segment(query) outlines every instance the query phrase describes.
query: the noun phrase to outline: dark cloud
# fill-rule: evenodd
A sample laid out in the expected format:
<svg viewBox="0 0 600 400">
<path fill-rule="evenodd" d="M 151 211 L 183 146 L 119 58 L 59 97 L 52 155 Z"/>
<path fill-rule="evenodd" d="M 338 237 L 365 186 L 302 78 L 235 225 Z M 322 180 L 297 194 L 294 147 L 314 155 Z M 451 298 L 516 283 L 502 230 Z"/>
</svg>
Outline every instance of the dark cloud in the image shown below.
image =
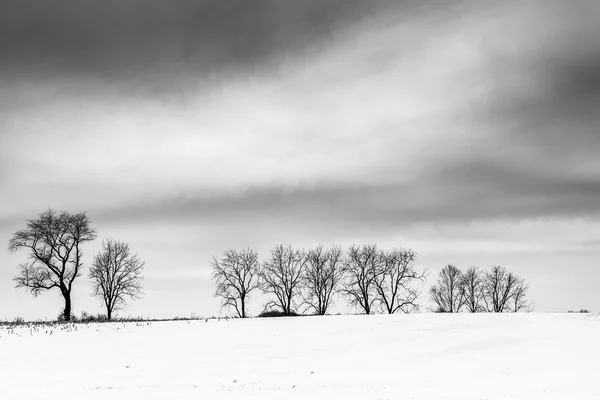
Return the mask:
<svg viewBox="0 0 600 400">
<path fill-rule="evenodd" d="M 532 171 L 525 166 L 500 164 L 493 161 L 476 159 L 438 167 L 414 183 L 404 185 L 352 184 L 310 188 L 291 188 L 273 187 L 259 188 L 236 193 L 202 197 L 183 197 L 96 211 L 92 213 L 102 220 L 124 221 L 199 220 L 227 224 L 263 222 L 289 226 L 319 227 L 328 226 L 346 229 L 363 229 L 392 230 L 408 224 L 502 220 L 588 216 L 600 214 L 600 177 L 586 178 L 555 175 Z"/>
<path fill-rule="evenodd" d="M 490 99 L 490 107 L 486 116 L 491 118 L 492 122 L 515 126 L 521 134 L 540 134 L 540 128 L 548 128 L 554 126 L 567 126 L 578 128 L 576 134 L 584 134 L 595 140 L 600 140 L 600 119 L 598 113 L 600 106 L 600 45 L 596 54 L 565 53 L 562 60 L 549 60 L 542 57 L 534 60 L 522 60 L 518 68 L 527 78 L 521 83 L 522 87 L 508 87 L 505 93 L 500 93 Z M 565 135 L 559 129 L 559 134 L 563 139 L 570 140 L 570 135 Z M 502 76 L 498 76 L 498 82 L 503 82 Z M 535 88 L 525 89 L 531 85 Z M 600 35 L 600 28 L 596 34 Z M 498 70 L 498 75 L 503 74 Z"/>
<path fill-rule="evenodd" d="M 297 2 L 284 2 L 277 0 L 176 0 L 172 1 L 152 0 L 119 1 L 71 0 L 60 0 L 49 2 L 21 0 L 1 0 L 0 5 L 0 67 L 5 72 L 49 76 L 64 74 L 78 74 L 90 77 L 164 78 L 162 74 L 169 74 L 172 80 L 187 74 L 200 75 L 220 72 L 224 69 L 236 68 L 259 69 L 262 63 L 277 55 L 293 56 L 301 52 L 304 47 L 329 37 L 340 27 L 355 23 L 389 5 L 390 1 L 374 3 L 355 0 L 305 0 Z"/>
<path fill-rule="evenodd" d="M 479 27 L 467 32 L 482 33 L 481 53 L 482 65 L 467 69 L 484 76 L 491 85 L 482 101 L 455 111 L 470 130 L 481 130 L 481 142 L 473 143 L 471 153 L 449 147 L 450 160 L 435 159 L 411 185 L 390 185 L 349 183 L 311 189 L 270 187 L 205 197 L 170 198 L 158 203 L 149 202 L 94 212 L 106 219 L 192 218 L 234 221 L 238 218 L 274 218 L 380 226 L 436 220 L 463 220 L 576 215 L 598 213 L 599 182 L 592 174 L 572 174 L 570 168 L 585 165 L 600 148 L 600 41 L 600 28 L 594 22 L 598 8 L 589 0 L 574 0 L 569 7 L 557 1 L 510 1 L 489 10 Z M 185 1 L 163 2 L 157 0 L 125 2 L 80 0 L 34 3 L 21 0 L 10 2 L 0 0 L 0 65 L 3 70 L 51 76 L 55 74 L 120 79 L 131 76 L 145 81 L 178 79 L 187 74 L 205 76 L 232 68 L 251 71 L 278 57 L 297 57 L 307 46 L 316 45 L 334 35 L 337 29 L 349 27 L 372 15 L 395 11 L 394 23 L 398 23 L 418 2 L 371 2 L 355 0 L 308 0 L 290 3 L 278 0 Z M 407 35 L 414 35 L 414 45 L 398 51 L 419 54 L 419 37 L 460 31 L 462 25 L 451 22 L 436 32 L 440 17 L 465 13 L 466 26 L 482 15 L 467 12 L 473 7 L 487 10 L 491 2 L 456 2 L 452 4 L 468 3 L 470 8 L 457 8 L 451 13 L 442 6 L 425 8 L 439 18 L 424 19 L 422 30 L 407 29 Z M 393 170 L 395 161 L 381 154 L 382 173 L 400 173 Z M 562 8 L 577 8 L 584 4 L 592 4 L 585 12 L 561 13 Z M 389 139 L 389 150 L 402 149 L 403 139 Z M 360 133 L 367 144 L 373 132 L 365 131 Z M 473 79 L 464 79 L 466 93 Z M 455 122 L 443 120 L 441 130 Z M 515 19 L 513 24 L 505 22 L 506 14 Z M 357 164 L 366 160 L 356 151 Z M 490 34 L 487 25 L 500 27 Z M 535 6 L 519 12 L 523 4 Z M 374 68 L 369 73 L 375 74 L 382 69 Z"/>
<path fill-rule="evenodd" d="M 520 19 L 524 25 L 503 33 L 501 44 L 490 50 L 486 77 L 490 83 L 490 91 L 481 103 L 484 110 L 482 114 L 485 123 L 502 131 L 507 146 L 522 144 L 532 146 L 532 151 L 545 150 L 554 153 L 563 153 L 600 150 L 600 40 L 600 26 L 597 22 L 600 17 L 600 8 L 597 2 L 590 0 L 577 0 L 572 2 L 528 2 L 537 6 Z"/>
</svg>

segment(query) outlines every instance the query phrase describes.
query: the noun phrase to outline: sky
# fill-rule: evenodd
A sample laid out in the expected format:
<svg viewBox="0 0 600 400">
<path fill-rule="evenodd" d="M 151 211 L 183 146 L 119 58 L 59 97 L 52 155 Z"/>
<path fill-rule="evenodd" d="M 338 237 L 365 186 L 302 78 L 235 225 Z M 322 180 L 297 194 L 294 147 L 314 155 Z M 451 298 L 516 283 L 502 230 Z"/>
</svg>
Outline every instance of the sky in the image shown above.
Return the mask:
<svg viewBox="0 0 600 400">
<path fill-rule="evenodd" d="M 383 248 L 411 248 L 418 254 L 416 268 L 429 271 L 429 281 L 421 287 L 423 311 L 428 305 L 426 290 L 447 263 L 460 267 L 501 265 L 527 279 L 537 312 L 558 312 L 583 308 L 600 311 L 600 266 L 600 69 L 600 3 L 594 0 L 455 0 L 451 1 L 267 0 L 137 0 L 127 1 L 56 0 L 51 3 L 22 0 L 0 0 L 0 244 L 0 319 L 57 317 L 63 302 L 57 291 L 34 298 L 11 281 L 27 253 L 8 253 L 10 235 L 47 208 L 87 213 L 100 237 L 83 248 L 87 266 L 105 238 L 124 240 L 145 262 L 145 296 L 119 315 L 162 317 L 220 314 L 210 275 L 210 259 L 230 248 L 254 247 L 264 260 L 272 246 L 280 243 L 303 247 L 376 243 Z M 77 282 L 73 300 L 75 313 L 103 311 L 84 275 Z M 264 299 L 253 297 L 250 311 L 259 312 Z"/>
</svg>

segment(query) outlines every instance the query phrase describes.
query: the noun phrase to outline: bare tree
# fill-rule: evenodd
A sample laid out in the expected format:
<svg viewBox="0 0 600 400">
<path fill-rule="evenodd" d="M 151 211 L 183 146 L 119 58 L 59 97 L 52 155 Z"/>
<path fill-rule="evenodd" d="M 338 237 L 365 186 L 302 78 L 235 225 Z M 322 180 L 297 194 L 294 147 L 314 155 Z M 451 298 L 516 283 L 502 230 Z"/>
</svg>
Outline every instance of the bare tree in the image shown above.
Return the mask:
<svg viewBox="0 0 600 400">
<path fill-rule="evenodd" d="M 307 261 L 303 276 L 303 286 L 305 290 L 305 297 L 304 302 L 319 315 L 324 315 L 332 302 L 332 296 L 338 289 L 338 284 L 343 277 L 343 267 L 342 263 L 343 253 L 341 247 L 335 246 L 326 251 L 321 244 L 314 249 L 309 250 L 306 256 Z"/>
<path fill-rule="evenodd" d="M 29 250 L 29 262 L 19 265 L 19 273 L 14 279 L 16 286 L 26 288 L 36 297 L 43 291 L 58 288 L 63 296 L 65 304 L 63 314 L 65 321 L 69 321 L 71 317 L 71 292 L 75 279 L 81 275 L 83 254 L 81 248 L 82 244 L 96 239 L 96 231 L 90 227 L 90 221 L 86 213 L 71 214 L 65 211 L 57 213 L 51 209 L 39 215 L 37 219 L 29 220 L 25 229 L 15 232 L 9 242 L 8 248 L 10 252 L 15 252 L 21 249 Z"/>
<path fill-rule="evenodd" d="M 115 312 L 124 308 L 129 300 L 139 299 L 142 295 L 142 284 L 143 278 L 142 273 L 145 263 L 137 254 L 132 254 L 127 243 L 109 239 L 103 242 L 102 249 L 95 257 L 89 274 L 93 287 L 93 295 L 101 299 L 106 307 L 107 313 L 107 318 L 110 320 Z"/>
<path fill-rule="evenodd" d="M 211 263 L 213 268 L 212 277 L 216 284 L 215 296 L 222 299 L 221 303 L 222 307 L 234 308 L 239 318 L 245 318 L 247 315 L 246 311 L 248 298 L 251 292 L 258 287 L 258 275 L 259 269 L 258 252 L 249 248 L 238 251 L 232 249 L 226 251 L 220 259 L 214 257 Z"/>
<path fill-rule="evenodd" d="M 511 311 L 511 301 L 518 286 L 519 286 L 520 280 L 517 276 L 509 272 L 505 268 L 498 266 L 494 266 L 491 270 L 485 273 L 483 284 L 483 299 L 487 312 L 502 312 Z"/>
<path fill-rule="evenodd" d="M 426 274 L 417 272 L 414 267 L 414 263 L 416 259 L 416 254 L 411 250 L 405 250 L 395 249 L 387 252 L 383 251 L 379 253 L 379 262 L 377 265 L 375 275 L 373 282 L 375 287 L 379 303 L 386 313 L 392 314 L 400 311 L 406 313 L 420 309 L 416 301 L 420 293 L 410 285 L 415 281 L 423 281 Z"/>
<path fill-rule="evenodd" d="M 533 304 L 526 299 L 527 293 L 529 289 L 529 285 L 520 278 L 518 278 L 518 282 L 516 287 L 513 293 L 512 300 L 512 312 L 518 312 L 522 310 L 528 312 L 533 311 Z"/>
<path fill-rule="evenodd" d="M 473 313 L 485 311 L 483 304 L 483 278 L 481 272 L 477 267 L 473 266 L 468 269 L 463 273 L 461 285 L 464 293 L 464 305 L 469 313 Z"/>
<path fill-rule="evenodd" d="M 270 259 L 262 264 L 259 274 L 259 280 L 262 291 L 267 294 L 273 294 L 276 298 L 266 303 L 265 308 L 279 307 L 285 316 L 289 316 L 295 311 L 296 307 L 295 299 L 300 293 L 303 271 L 307 260 L 303 251 L 294 249 L 290 246 L 278 245 L 270 250 Z"/>
<path fill-rule="evenodd" d="M 354 245 L 350 247 L 344 260 L 345 278 L 342 287 L 341 293 L 348 298 L 349 304 L 362 310 L 366 314 L 370 315 L 377 300 L 377 294 L 375 284 L 376 275 L 380 268 L 381 260 L 380 253 L 376 245 L 370 244 L 359 247 Z"/>
<path fill-rule="evenodd" d="M 431 301 L 436 305 L 432 311 L 446 313 L 459 313 L 465 302 L 465 291 L 463 285 L 463 276 L 460 270 L 452 265 L 448 265 L 439 272 L 438 277 L 438 281 L 435 285 L 431 287 L 429 292 Z"/>
</svg>

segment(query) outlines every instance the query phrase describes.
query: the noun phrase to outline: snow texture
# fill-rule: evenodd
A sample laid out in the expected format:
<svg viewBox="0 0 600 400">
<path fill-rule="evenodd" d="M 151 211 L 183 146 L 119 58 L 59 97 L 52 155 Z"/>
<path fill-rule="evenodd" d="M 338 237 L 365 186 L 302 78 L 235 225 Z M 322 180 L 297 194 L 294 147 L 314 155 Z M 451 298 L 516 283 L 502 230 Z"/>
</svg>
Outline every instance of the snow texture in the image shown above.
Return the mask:
<svg viewBox="0 0 600 400">
<path fill-rule="evenodd" d="M 579 314 L 533 314 L 437 314 L 305 317 L 262 319 L 93 324 L 36 327 L 0 328 L 0 395 L 2 399 L 353 399 L 579 399 L 600 399 L 600 316 Z"/>
</svg>

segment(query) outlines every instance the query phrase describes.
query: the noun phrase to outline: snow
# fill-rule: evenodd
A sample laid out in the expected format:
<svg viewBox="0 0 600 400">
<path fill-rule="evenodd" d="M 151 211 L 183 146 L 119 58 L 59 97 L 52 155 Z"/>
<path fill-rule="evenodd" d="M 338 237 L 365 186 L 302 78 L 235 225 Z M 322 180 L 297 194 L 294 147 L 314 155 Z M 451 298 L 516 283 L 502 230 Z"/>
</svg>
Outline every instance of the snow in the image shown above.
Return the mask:
<svg viewBox="0 0 600 400">
<path fill-rule="evenodd" d="M 304 317 L 290 318 L 96 324 L 30 328 L 0 329 L 0 392 L 3 399 L 327 399 L 352 399 L 600 399 L 600 316 L 580 314 L 436 314 Z"/>
</svg>

